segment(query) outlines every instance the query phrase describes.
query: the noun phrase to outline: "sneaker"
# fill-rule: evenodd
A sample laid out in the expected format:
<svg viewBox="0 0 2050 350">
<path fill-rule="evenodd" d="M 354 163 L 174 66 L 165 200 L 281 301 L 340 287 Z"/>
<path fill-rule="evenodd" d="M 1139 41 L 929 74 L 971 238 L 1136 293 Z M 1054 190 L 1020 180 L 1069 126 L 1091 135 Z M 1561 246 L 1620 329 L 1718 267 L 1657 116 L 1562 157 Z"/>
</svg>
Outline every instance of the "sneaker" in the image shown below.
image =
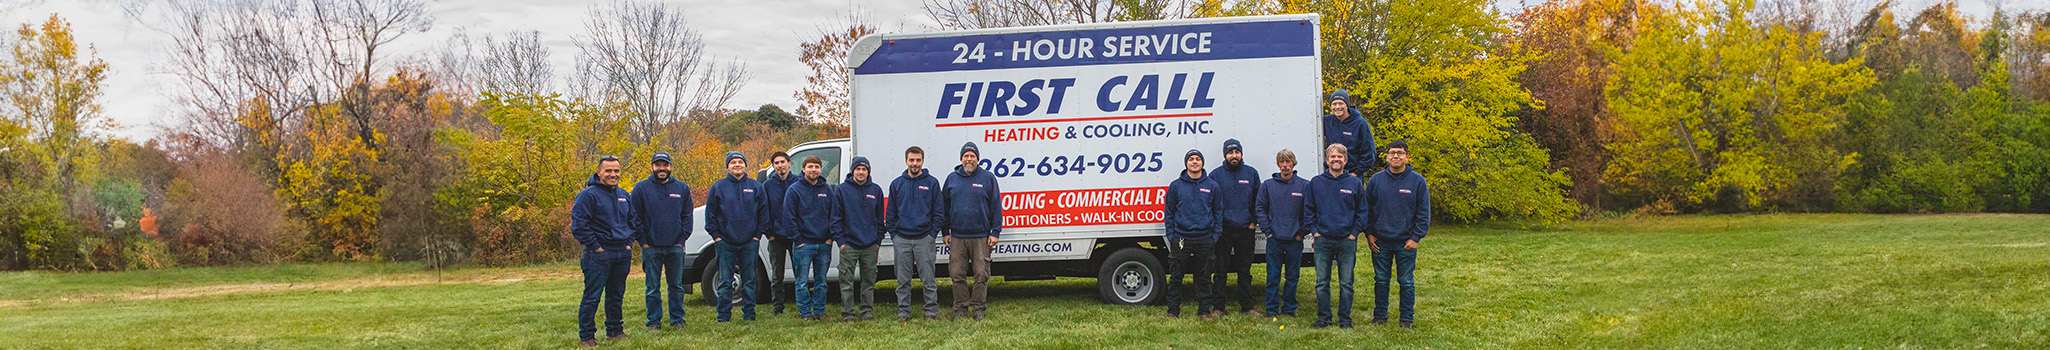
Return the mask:
<svg viewBox="0 0 2050 350">
<path fill-rule="evenodd" d="M 1378 325 L 1386 324 L 1389 320 L 1385 318 L 1375 318 L 1370 321 L 1371 324 Z"/>
<path fill-rule="evenodd" d="M 659 331 L 661 330 L 661 326 L 659 325 L 647 325 L 646 328 L 651 332 Z"/>
<path fill-rule="evenodd" d="M 1220 310 L 1216 310 L 1211 313 L 1212 318 L 1216 318 L 1221 319 L 1228 315 L 1226 311 Z"/>
<path fill-rule="evenodd" d="M 1401 322 L 1399 326 L 1404 329 L 1412 329 L 1413 331 L 1413 326 L 1412 322 L 1404 321 L 1406 322 Z"/>
<path fill-rule="evenodd" d="M 940 318 L 936 315 L 927 315 L 923 318 L 928 321 L 935 321 L 939 319 Z"/>
<path fill-rule="evenodd" d="M 841 322 L 854 322 L 858 319 L 857 318 L 853 316 L 844 316 L 841 318 Z"/>
<path fill-rule="evenodd" d="M 1215 321 L 1218 317 L 1218 313 L 1210 313 L 1208 314 L 1203 314 L 1200 318 L 1205 321 Z"/>
<path fill-rule="evenodd" d="M 1326 328 L 1331 326 L 1330 322 L 1324 321 L 1317 321 L 1311 325 L 1311 328 Z"/>
<path fill-rule="evenodd" d="M 1263 316 L 1263 313 L 1253 310 L 1245 310 L 1244 313 L 1249 316 L 1255 317 L 1259 317 Z"/>
<path fill-rule="evenodd" d="M 859 319 L 862 321 L 871 321 L 874 319 L 872 315 L 866 315 L 868 316 L 863 316 Z"/>
<path fill-rule="evenodd" d="M 907 315 L 899 315 L 898 317 L 898 321 L 901 322 L 909 322 L 911 319 L 911 317 Z"/>
<path fill-rule="evenodd" d="M 591 348 L 599 346 L 599 343 L 594 339 L 584 339 L 579 342 L 579 346 L 587 348 Z"/>
<path fill-rule="evenodd" d="M 1339 325 L 1340 328 L 1347 329 L 1351 329 L 1353 328 L 1353 324 L 1349 323 L 1343 323 Z"/>
<path fill-rule="evenodd" d="M 668 326 L 673 329 L 677 329 L 679 330 L 685 328 L 686 322 L 682 321 L 678 321 L 680 322 L 672 323 Z"/>
<path fill-rule="evenodd" d="M 986 316 L 984 311 L 976 311 L 973 316 L 973 320 L 979 321 L 983 320 Z"/>
</svg>

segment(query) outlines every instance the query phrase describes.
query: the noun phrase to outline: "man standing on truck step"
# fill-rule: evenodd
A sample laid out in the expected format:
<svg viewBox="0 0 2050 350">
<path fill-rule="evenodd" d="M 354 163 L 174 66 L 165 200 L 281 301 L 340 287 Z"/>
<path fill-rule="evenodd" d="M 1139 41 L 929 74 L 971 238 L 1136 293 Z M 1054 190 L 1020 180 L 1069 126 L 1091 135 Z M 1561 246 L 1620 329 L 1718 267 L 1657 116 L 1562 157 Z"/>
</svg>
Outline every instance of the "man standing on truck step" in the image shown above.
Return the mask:
<svg viewBox="0 0 2050 350">
<path fill-rule="evenodd" d="M 905 151 L 906 170 L 890 184 L 884 224 L 891 236 L 895 253 L 894 268 L 898 285 L 896 291 L 899 309 L 898 321 L 908 321 L 912 316 L 912 282 L 915 275 L 923 291 L 924 317 L 928 320 L 936 320 L 938 315 L 937 286 L 934 281 L 936 250 L 934 246 L 944 208 L 938 205 L 940 184 L 923 166 L 924 156 L 922 148 L 912 146 Z"/>
<path fill-rule="evenodd" d="M 852 158 L 849 177 L 835 187 L 831 211 L 831 229 L 840 249 L 839 275 L 843 300 L 842 321 L 860 320 L 865 321 L 873 319 L 875 285 L 877 281 L 878 247 L 885 229 L 883 225 L 885 211 L 882 188 L 871 181 L 871 168 L 868 158 L 857 156 Z"/>
<path fill-rule="evenodd" d="M 1374 163 L 1374 152 L 1376 145 L 1371 125 L 1357 108 L 1350 108 L 1348 91 L 1342 89 L 1333 91 L 1330 96 L 1328 107 L 1329 114 L 1324 115 L 1322 119 L 1324 142 L 1328 144 L 1341 144 L 1349 151 L 1346 172 L 1355 177 L 1365 177 Z"/>
<path fill-rule="evenodd" d="M 647 322 L 645 326 L 651 331 L 660 330 L 664 316 L 663 287 L 667 287 L 668 306 L 667 312 L 670 328 L 682 328 L 686 323 L 683 297 L 688 290 L 682 280 L 683 272 L 689 268 L 684 244 L 691 234 L 693 201 L 690 186 L 672 177 L 670 155 L 665 152 L 656 152 L 651 159 L 651 176 L 637 183 L 631 193 L 630 204 L 636 214 L 633 221 L 635 240 L 641 244 L 646 287 L 645 294 Z"/>
<path fill-rule="evenodd" d="M 954 311 L 950 317 L 957 319 L 972 311 L 973 320 L 982 320 L 986 314 L 987 288 L 992 260 L 991 254 L 993 246 L 998 243 L 1003 224 L 1001 194 L 994 175 L 978 169 L 979 150 L 973 142 L 967 142 L 960 148 L 961 165 L 948 175 L 941 193 L 945 213 L 941 219 L 942 234 L 950 251 L 950 278 L 953 283 Z"/>
<path fill-rule="evenodd" d="M 1315 219 L 1315 214 L 1309 205 L 1309 181 L 1295 175 L 1296 156 L 1291 150 L 1283 149 L 1276 154 L 1276 163 L 1280 171 L 1261 184 L 1255 206 L 1256 219 L 1259 228 L 1265 232 L 1266 246 L 1266 316 L 1288 315 L 1293 317 L 1298 307 L 1296 296 L 1301 265 L 1302 240 L 1309 237 L 1311 224 Z"/>
<path fill-rule="evenodd" d="M 1221 202 L 1223 232 L 1216 246 L 1214 277 L 1218 298 L 1228 301 L 1229 296 L 1227 284 L 1230 275 L 1235 274 L 1239 277 L 1236 289 L 1241 312 L 1251 316 L 1261 316 L 1260 312 L 1254 310 L 1255 299 L 1252 294 L 1250 268 L 1254 252 L 1256 223 L 1254 219 L 1254 204 L 1261 181 L 1255 168 L 1244 164 L 1242 144 L 1236 139 L 1229 139 L 1224 142 L 1223 149 L 1225 163 L 1209 173 L 1210 180 L 1216 183 L 1218 196 Z M 1221 302 L 1215 312 L 1221 315 L 1225 305 Z"/>
<path fill-rule="evenodd" d="M 1219 288 L 1215 288 L 1209 270 L 1215 251 L 1214 246 L 1223 228 L 1222 197 L 1217 184 L 1204 174 L 1204 158 L 1200 151 L 1192 149 L 1185 154 L 1185 169 L 1176 180 L 1171 182 L 1165 195 L 1163 216 L 1170 258 L 1166 300 L 1168 307 L 1166 317 L 1176 318 L 1180 317 L 1181 293 L 1180 282 L 1184 274 L 1193 274 L 1198 294 L 1198 313 L 1205 321 L 1214 320 L 1224 312 L 1213 310 L 1222 308 L 1221 297 L 1215 295 Z"/>
<path fill-rule="evenodd" d="M 631 224 L 634 213 L 629 203 L 628 194 L 617 187 L 622 175 L 621 164 L 617 157 L 605 156 L 599 159 L 598 170 L 586 181 L 586 186 L 574 199 L 572 209 L 572 235 L 583 247 L 580 267 L 585 280 L 578 313 L 580 345 L 586 347 L 598 346 L 595 337 L 596 327 L 594 318 L 602 296 L 606 317 L 605 323 L 608 340 L 616 340 L 626 338 L 622 322 L 623 293 L 632 258 L 629 246 L 634 234 Z"/>
<path fill-rule="evenodd" d="M 766 232 L 769 248 L 768 285 L 761 287 L 770 289 L 774 315 L 781 315 L 785 310 L 785 304 L 792 300 L 791 294 L 795 290 L 785 285 L 784 271 L 786 266 L 794 267 L 792 250 L 794 235 L 786 225 L 792 214 L 785 214 L 782 199 L 787 189 L 797 182 L 798 178 L 792 175 L 789 169 L 792 164 L 788 154 L 778 151 L 770 156 L 771 169 L 761 175 L 761 182 L 766 194 L 766 204 L 770 209 L 770 222 L 774 223 Z"/>
<path fill-rule="evenodd" d="M 705 208 L 705 229 L 714 240 L 713 245 L 717 260 L 715 304 L 718 312 L 716 322 L 728 322 L 731 318 L 731 309 L 736 302 L 741 304 L 744 320 L 755 320 L 756 266 L 760 238 L 774 223 L 769 220 L 771 210 L 766 200 L 769 195 L 756 180 L 748 177 L 747 162 L 741 152 L 730 152 L 726 155 L 727 177 L 720 179 L 710 187 Z"/>
<path fill-rule="evenodd" d="M 1367 181 L 1366 189 L 1373 212 L 1369 225 L 1368 245 L 1371 251 L 1375 273 L 1375 288 L 1376 306 L 1373 313 L 1373 324 L 1385 324 L 1387 320 L 1389 282 L 1392 268 L 1400 287 L 1400 327 L 1413 330 L 1415 291 L 1413 272 L 1418 245 L 1428 232 L 1431 212 L 1428 182 L 1422 175 L 1409 167 L 1409 147 L 1404 140 L 1396 140 L 1389 145 L 1385 155 L 1389 168 L 1375 174 Z"/>
<path fill-rule="evenodd" d="M 1311 207 L 1316 215 L 1310 230 L 1314 237 L 1313 252 L 1317 274 L 1316 292 L 1318 297 L 1318 318 L 1312 328 L 1325 328 L 1332 324 L 1334 311 L 1331 304 L 1331 285 L 1333 278 L 1338 281 L 1339 302 L 1336 312 L 1336 322 L 1342 328 L 1352 328 L 1353 285 L 1358 233 L 1363 231 L 1368 221 L 1370 207 L 1360 179 L 1346 172 L 1348 157 L 1347 148 L 1340 144 L 1330 144 L 1324 151 L 1327 172 L 1312 179 L 1309 185 L 1310 189 Z"/>
<path fill-rule="evenodd" d="M 796 184 L 788 187 L 780 196 L 782 205 L 777 211 L 784 213 L 784 218 L 779 221 L 795 242 L 793 252 L 796 281 L 795 294 L 800 318 L 807 320 L 817 320 L 824 317 L 824 304 L 826 300 L 826 272 L 830 265 L 831 247 L 833 238 L 831 226 L 832 187 L 822 175 L 823 160 L 816 156 L 808 156 L 804 161 L 802 167 L 803 176 Z M 771 274 L 780 273 L 780 270 L 771 270 Z"/>
</svg>

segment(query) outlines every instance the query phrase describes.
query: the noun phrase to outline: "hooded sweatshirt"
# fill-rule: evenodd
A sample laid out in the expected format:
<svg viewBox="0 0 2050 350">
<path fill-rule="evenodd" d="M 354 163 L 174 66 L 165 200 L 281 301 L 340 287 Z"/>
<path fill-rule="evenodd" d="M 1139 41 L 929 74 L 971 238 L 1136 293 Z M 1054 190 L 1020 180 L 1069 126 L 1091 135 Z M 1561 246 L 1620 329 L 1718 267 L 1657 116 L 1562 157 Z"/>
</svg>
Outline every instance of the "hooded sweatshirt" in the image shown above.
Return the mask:
<svg viewBox="0 0 2050 350">
<path fill-rule="evenodd" d="M 1313 178 L 1309 185 L 1310 189 L 1311 207 L 1315 213 L 1315 219 L 1310 229 L 1314 233 L 1318 233 L 1327 238 L 1343 240 L 1364 230 L 1368 222 L 1369 210 L 1369 203 L 1363 190 L 1362 181 L 1358 178 L 1344 172 L 1337 176 L 1333 176 L 1327 171 Z"/>
<path fill-rule="evenodd" d="M 1254 204 L 1261 181 L 1254 168 L 1243 164 L 1235 166 L 1228 163 L 1213 170 L 1206 177 L 1217 184 L 1220 195 L 1223 227 L 1236 228 L 1245 228 L 1255 223 Z"/>
<path fill-rule="evenodd" d="M 628 194 L 622 191 L 617 186 L 605 185 L 595 173 L 586 182 L 587 187 L 580 191 L 573 201 L 572 216 L 572 233 L 574 238 L 583 245 L 585 252 L 591 252 L 601 248 L 616 251 L 626 250 L 635 232 L 632 227 L 634 213 L 629 202 Z"/>
<path fill-rule="evenodd" d="M 833 238 L 830 232 L 832 199 L 830 197 L 831 187 L 822 175 L 817 180 L 800 177 L 796 184 L 788 187 L 782 198 L 784 217 L 780 219 L 784 232 L 789 232 L 796 241 L 803 244 L 822 244 Z"/>
<path fill-rule="evenodd" d="M 964 238 L 1000 237 L 1003 222 L 1000 192 L 995 178 L 987 169 L 979 169 L 970 175 L 958 166 L 948 176 L 943 186 L 941 197 L 945 212 L 943 216 L 942 235 Z"/>
<path fill-rule="evenodd" d="M 770 209 L 771 221 L 776 223 L 764 233 L 775 238 L 789 239 L 794 238 L 795 234 L 787 224 L 792 214 L 786 212 L 787 205 L 783 201 L 785 192 L 795 184 L 802 181 L 803 176 L 794 172 L 785 172 L 782 177 L 775 176 L 773 169 L 766 169 L 760 172 L 761 184 L 766 193 L 772 194 L 766 198 L 766 203 Z"/>
<path fill-rule="evenodd" d="M 1309 180 L 1296 175 L 1284 180 L 1280 173 L 1274 173 L 1272 177 L 1262 183 L 1258 193 L 1255 211 L 1258 225 L 1263 232 L 1279 239 L 1293 241 L 1300 240 L 1311 234 L 1310 225 L 1316 220 L 1314 211 L 1311 207 L 1309 184 Z"/>
<path fill-rule="evenodd" d="M 759 181 L 743 176 L 729 176 L 714 183 L 710 188 L 705 208 L 706 218 L 705 229 L 713 238 L 723 240 L 733 244 L 743 244 L 747 241 L 757 239 L 767 232 L 774 224 L 770 219 L 771 208 L 767 204 L 767 197 L 772 196 L 764 191 Z"/>
<path fill-rule="evenodd" d="M 1371 125 L 1363 118 L 1363 114 L 1359 110 L 1349 108 L 1350 116 L 1340 120 L 1339 116 L 1325 114 L 1322 119 L 1324 141 L 1327 145 L 1335 142 L 1346 147 L 1349 155 L 1346 172 L 1356 177 L 1367 176 L 1366 172 L 1375 161 L 1376 145 Z"/>
<path fill-rule="evenodd" d="M 1395 174 L 1385 170 L 1376 173 L 1365 185 L 1372 207 L 1369 233 L 1383 241 L 1398 242 L 1409 240 L 1421 241 L 1427 233 L 1430 221 L 1431 209 L 1428 181 L 1412 167 L 1406 171 Z"/>
<path fill-rule="evenodd" d="M 884 221 L 885 211 L 882 188 L 871 181 L 856 181 L 850 173 L 842 183 L 835 187 L 832 211 L 832 225 L 833 235 L 838 243 L 854 248 L 865 248 L 877 245 L 881 240 L 885 231 Z M 865 162 L 856 162 L 856 167 L 865 167 Z"/>
<path fill-rule="evenodd" d="M 686 241 L 691 234 L 692 212 L 694 205 L 690 187 L 682 181 L 671 177 L 664 181 L 651 174 L 649 178 L 636 184 L 631 194 L 629 203 L 636 214 L 633 221 L 635 240 L 646 246 L 662 247 L 675 246 Z"/>
<path fill-rule="evenodd" d="M 884 223 L 887 230 L 899 238 L 912 239 L 926 238 L 939 231 L 939 223 L 943 221 L 943 207 L 939 205 L 940 182 L 927 170 L 921 168 L 918 176 L 910 176 L 908 170 L 892 181 L 889 189 L 888 206 Z"/>
<path fill-rule="evenodd" d="M 1218 185 L 1208 177 L 1198 178 L 1191 177 L 1187 171 L 1183 171 L 1180 177 L 1169 185 L 1164 199 L 1164 220 L 1169 238 L 1199 241 L 1216 239 L 1222 230 L 1222 205 Z"/>
</svg>

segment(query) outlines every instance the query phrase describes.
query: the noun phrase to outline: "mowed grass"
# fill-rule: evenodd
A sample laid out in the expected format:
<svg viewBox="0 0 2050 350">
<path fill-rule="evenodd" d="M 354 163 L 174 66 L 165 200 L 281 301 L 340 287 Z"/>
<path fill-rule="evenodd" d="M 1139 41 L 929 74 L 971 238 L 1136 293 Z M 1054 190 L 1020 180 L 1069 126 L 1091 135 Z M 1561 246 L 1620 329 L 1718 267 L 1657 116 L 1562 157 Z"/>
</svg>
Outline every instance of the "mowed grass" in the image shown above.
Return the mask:
<svg viewBox="0 0 2050 350">
<path fill-rule="evenodd" d="M 711 307 L 689 304 L 689 328 L 650 333 L 638 327 L 644 320 L 639 275 L 629 282 L 625 318 L 631 338 L 604 347 L 776 349 L 809 348 L 1293 348 L 1316 349 L 1370 348 L 2047 348 L 2050 339 L 2050 215 L 1742 215 L 1659 217 L 1580 222 L 1540 231 L 1441 226 L 1423 245 L 1418 261 L 1419 305 L 1417 330 L 1365 325 L 1372 308 L 1372 270 L 1363 257 L 1358 271 L 1357 329 L 1310 329 L 1315 313 L 1314 275 L 1307 267 L 1298 294 L 1304 305 L 1298 317 L 1269 318 L 1234 315 L 1215 322 L 1161 319 L 1164 307 L 1119 307 L 1099 303 L 1091 279 L 992 283 L 990 320 L 894 322 L 893 293 L 880 289 L 877 322 L 801 322 L 791 313 L 751 322 L 715 325 Z M 21 272 L 0 273 L 0 348 L 569 348 L 576 342 L 574 311 L 580 283 L 569 264 L 503 269 L 459 269 L 439 275 L 402 263 L 192 269 L 92 274 Z"/>
</svg>

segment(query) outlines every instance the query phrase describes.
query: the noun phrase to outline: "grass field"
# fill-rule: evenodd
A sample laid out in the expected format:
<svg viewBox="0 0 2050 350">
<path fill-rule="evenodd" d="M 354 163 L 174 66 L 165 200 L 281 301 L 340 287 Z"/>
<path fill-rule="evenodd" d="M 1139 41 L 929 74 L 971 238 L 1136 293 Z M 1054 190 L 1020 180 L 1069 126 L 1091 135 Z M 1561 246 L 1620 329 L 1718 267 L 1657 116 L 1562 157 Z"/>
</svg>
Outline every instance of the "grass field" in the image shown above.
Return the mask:
<svg viewBox="0 0 2050 350">
<path fill-rule="evenodd" d="M 1361 259 L 1357 330 L 1314 329 L 1314 275 L 1305 268 L 1300 317 L 1275 319 L 1237 315 L 1213 322 L 1162 319 L 1163 307 L 1119 307 L 1098 303 L 1092 279 L 992 283 L 990 320 L 894 322 L 894 301 L 878 308 L 885 320 L 857 323 L 805 323 L 788 313 L 751 323 L 713 324 L 711 308 L 691 303 L 688 329 L 652 333 L 641 329 L 640 276 L 628 282 L 628 341 L 607 342 L 604 348 L 1040 348 L 1329 349 L 1362 348 L 1772 348 L 2045 349 L 2050 342 L 2050 215 L 1747 215 L 1662 217 L 1581 222 L 1538 231 L 1453 226 L 1438 228 L 1419 251 L 1417 330 L 1364 324 L 1371 309 L 1371 269 Z M 574 317 L 579 281 L 572 265 L 434 272 L 403 263 L 185 269 L 93 274 L 0 272 L 0 348 L 570 348 L 576 343 Z"/>
</svg>

